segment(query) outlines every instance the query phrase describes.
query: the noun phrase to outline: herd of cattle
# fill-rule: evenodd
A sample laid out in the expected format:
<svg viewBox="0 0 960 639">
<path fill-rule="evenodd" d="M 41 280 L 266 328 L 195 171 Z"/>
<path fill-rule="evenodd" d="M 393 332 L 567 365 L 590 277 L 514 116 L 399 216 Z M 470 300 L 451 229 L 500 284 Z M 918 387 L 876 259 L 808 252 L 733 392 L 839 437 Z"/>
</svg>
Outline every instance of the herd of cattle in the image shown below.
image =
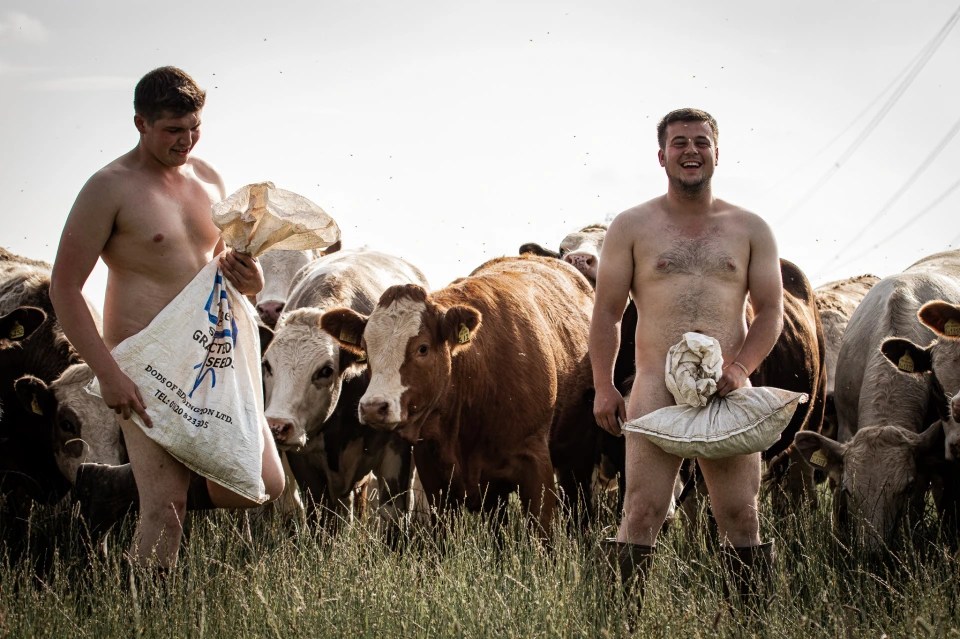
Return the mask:
<svg viewBox="0 0 960 639">
<path fill-rule="evenodd" d="M 623 440 L 607 434 L 593 422 L 588 336 L 596 274 L 605 227 L 591 226 L 565 237 L 558 252 L 525 243 L 518 256 L 495 258 L 443 288 L 431 289 L 419 269 L 402 259 L 367 249 L 269 252 L 261 258 L 266 284 L 258 296 L 266 418 L 290 477 L 280 512 L 348 515 L 355 497 L 376 481 L 377 515 L 393 527 L 442 505 L 489 510 L 512 492 L 545 530 L 564 502 L 578 523 L 588 523 L 597 487 L 623 477 Z M 813 288 L 798 266 L 781 259 L 784 292 L 784 329 L 773 350 L 751 378 L 753 384 L 806 392 L 812 400 L 799 408 L 779 441 L 763 454 L 778 513 L 815 499 L 814 483 L 825 475 L 836 489 L 837 521 L 873 550 L 894 542 L 898 525 L 932 493 L 946 525 L 957 529 L 957 497 L 960 487 L 960 250 L 934 254 L 885 279 L 864 275 Z M 126 463 L 126 453 L 114 413 L 83 389 L 93 374 L 64 337 L 48 297 L 50 265 L 0 250 L 0 521 L 7 535 L 19 535 L 32 503 L 53 504 L 67 497 L 82 462 Z M 630 391 L 637 312 L 631 303 L 625 312 L 615 378 L 624 392 Z"/>
</svg>

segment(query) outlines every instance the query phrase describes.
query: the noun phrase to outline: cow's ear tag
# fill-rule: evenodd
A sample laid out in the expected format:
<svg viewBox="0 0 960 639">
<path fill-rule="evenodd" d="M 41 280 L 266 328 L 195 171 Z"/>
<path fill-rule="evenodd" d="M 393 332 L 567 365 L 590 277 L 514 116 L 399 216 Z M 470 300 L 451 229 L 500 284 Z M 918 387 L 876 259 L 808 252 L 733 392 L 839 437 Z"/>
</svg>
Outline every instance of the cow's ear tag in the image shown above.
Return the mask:
<svg viewBox="0 0 960 639">
<path fill-rule="evenodd" d="M 43 416 L 43 412 L 37 399 L 36 395 L 33 395 L 31 402 L 31 411 L 37 415 Z"/>
<path fill-rule="evenodd" d="M 827 459 L 823 452 L 819 448 L 811 455 L 810 459 L 810 463 L 816 466 L 821 468 L 825 468 L 827 464 Z"/>
<path fill-rule="evenodd" d="M 358 363 L 366 363 L 367 361 L 367 357 L 365 352 L 363 352 L 363 353 L 359 355 L 356 361 Z"/>
<path fill-rule="evenodd" d="M 340 331 L 339 340 L 346 343 L 359 346 L 359 339 L 356 333 L 344 328 Z"/>
<path fill-rule="evenodd" d="M 10 339 L 19 339 L 23 337 L 25 333 L 24 327 L 16 320 L 10 329 L 9 336 Z"/>
<path fill-rule="evenodd" d="M 910 373 L 914 372 L 915 368 L 914 362 L 908 353 L 904 353 L 899 360 L 897 365 L 899 370 Z"/>
<path fill-rule="evenodd" d="M 944 335 L 951 337 L 960 337 L 960 322 L 955 319 L 948 319 L 944 326 Z"/>
<path fill-rule="evenodd" d="M 465 344 L 471 340 L 471 333 L 469 328 L 464 323 L 460 323 L 458 331 L 458 344 Z"/>
</svg>

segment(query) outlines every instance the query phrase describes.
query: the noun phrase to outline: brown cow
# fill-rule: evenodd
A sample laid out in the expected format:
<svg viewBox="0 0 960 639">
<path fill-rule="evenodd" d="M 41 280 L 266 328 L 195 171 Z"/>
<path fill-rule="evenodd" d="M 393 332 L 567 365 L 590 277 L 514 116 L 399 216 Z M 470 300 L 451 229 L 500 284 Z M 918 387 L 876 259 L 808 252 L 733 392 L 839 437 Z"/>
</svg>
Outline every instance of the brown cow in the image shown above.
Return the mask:
<svg viewBox="0 0 960 639">
<path fill-rule="evenodd" d="M 589 282 L 576 270 L 560 261 L 532 256 L 493 259 L 445 288 L 429 294 L 421 286 L 407 285 L 388 288 L 369 318 L 345 308 L 325 313 L 320 324 L 348 350 L 366 354 L 372 374 L 370 384 L 359 405 L 360 420 L 374 427 L 396 432 L 414 444 L 415 461 L 426 494 L 434 506 L 463 503 L 473 511 L 496 507 L 508 493 L 517 489 L 525 509 L 539 520 L 542 532 L 548 530 L 555 510 L 554 469 L 567 495 L 587 498 L 592 468 L 592 442 L 597 431 L 586 396 L 592 384 L 587 344 L 593 294 Z"/>
<path fill-rule="evenodd" d="M 854 311 L 867 293 L 880 279 L 875 275 L 861 275 L 824 284 L 815 289 L 817 307 L 820 314 L 824 338 L 827 387 L 826 386 L 825 412 L 821 433 L 835 440 L 837 436 L 837 421 L 834 403 L 834 388 L 837 362 L 844 332 Z"/>
</svg>

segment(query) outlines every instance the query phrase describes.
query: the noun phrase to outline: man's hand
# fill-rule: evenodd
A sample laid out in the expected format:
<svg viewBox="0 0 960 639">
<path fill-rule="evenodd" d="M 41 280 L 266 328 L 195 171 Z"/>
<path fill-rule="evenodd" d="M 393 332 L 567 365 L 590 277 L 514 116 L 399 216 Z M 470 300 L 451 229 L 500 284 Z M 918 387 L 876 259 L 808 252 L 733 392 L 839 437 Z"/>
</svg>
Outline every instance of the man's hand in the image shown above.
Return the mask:
<svg viewBox="0 0 960 639">
<path fill-rule="evenodd" d="M 626 418 L 625 401 L 615 386 L 611 385 L 604 388 L 596 390 L 594 401 L 594 414 L 597 424 L 614 436 L 622 436 L 621 424 Z"/>
<path fill-rule="evenodd" d="M 254 296 L 263 289 L 264 279 L 262 269 L 258 261 L 250 255 L 230 249 L 220 256 L 220 267 L 224 275 L 242 295 Z"/>
<path fill-rule="evenodd" d="M 749 380 L 747 370 L 738 362 L 736 361 L 725 366 L 721 377 L 717 383 L 717 395 L 721 397 L 725 396 L 735 390 L 745 386 L 749 386 Z"/>
<path fill-rule="evenodd" d="M 152 421 L 147 413 L 145 403 L 137 386 L 128 376 L 118 371 L 115 377 L 99 379 L 101 395 L 106 405 L 127 421 L 131 416 L 134 412 L 139 415 L 148 429 L 153 427 Z"/>
</svg>

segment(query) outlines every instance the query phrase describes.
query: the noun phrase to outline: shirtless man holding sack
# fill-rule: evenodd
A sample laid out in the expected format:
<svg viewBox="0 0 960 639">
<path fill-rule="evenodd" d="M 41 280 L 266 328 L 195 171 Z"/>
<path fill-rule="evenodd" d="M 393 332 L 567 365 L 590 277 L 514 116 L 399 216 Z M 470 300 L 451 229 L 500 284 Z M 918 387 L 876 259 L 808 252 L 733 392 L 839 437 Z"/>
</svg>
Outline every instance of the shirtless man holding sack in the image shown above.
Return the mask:
<svg viewBox="0 0 960 639">
<path fill-rule="evenodd" d="M 170 66 L 149 71 L 136 85 L 134 99 L 134 123 L 139 133 L 138 145 L 94 174 L 82 188 L 65 224 L 51 278 L 51 298 L 65 334 L 99 379 L 103 401 L 119 415 L 131 466 L 117 468 L 133 472 L 139 493 L 140 515 L 131 553 L 135 564 L 171 568 L 176 561 L 189 494 L 204 507 L 249 507 L 257 504 L 193 473 L 152 440 L 129 418 L 136 412 L 148 428 L 153 427 L 139 389 L 119 367 L 109 352 L 119 343 L 145 328 L 224 247 L 211 213 L 211 206 L 225 197 L 224 181 L 210 165 L 190 155 L 200 136 L 201 112 L 206 95 L 185 72 Z M 257 261 L 248 255 L 231 251 L 220 256 L 221 272 L 243 294 L 254 295 L 263 287 L 263 275 Z M 109 269 L 103 309 L 103 338 L 99 334 L 80 290 L 100 257 Z M 271 433 L 263 432 L 262 477 L 269 499 L 275 499 L 284 489 L 284 476 Z"/>
<path fill-rule="evenodd" d="M 621 435 L 621 424 L 675 403 L 663 380 L 667 351 L 690 330 L 717 338 L 721 346 L 725 368 L 716 388 L 720 397 L 749 384 L 748 377 L 770 352 L 782 330 L 782 283 L 776 243 L 769 226 L 758 216 L 713 196 L 710 182 L 719 159 L 717 122 L 701 110 L 683 109 L 669 113 L 658 125 L 659 160 L 669 180 L 666 194 L 619 214 L 610 225 L 602 248 L 590 338 L 590 350 L 596 393 L 594 413 L 599 425 L 611 433 Z M 651 562 L 657 536 L 668 512 L 681 459 L 662 450 L 641 434 L 626 433 L 626 486 L 623 517 L 616 538 L 605 542 L 626 586 L 642 593 L 642 585 Z M 755 592 L 769 578 L 773 543 L 761 544 L 757 509 L 761 474 L 760 453 L 718 459 L 698 459 L 710 497 L 711 508 L 718 525 L 724 560 L 743 597 Z M 635 302 L 639 317 L 636 335 L 636 376 L 628 406 L 613 384 L 613 367 L 619 344 L 619 325 L 629 294 Z M 756 315 L 748 329 L 745 314 L 747 294 Z"/>
</svg>

